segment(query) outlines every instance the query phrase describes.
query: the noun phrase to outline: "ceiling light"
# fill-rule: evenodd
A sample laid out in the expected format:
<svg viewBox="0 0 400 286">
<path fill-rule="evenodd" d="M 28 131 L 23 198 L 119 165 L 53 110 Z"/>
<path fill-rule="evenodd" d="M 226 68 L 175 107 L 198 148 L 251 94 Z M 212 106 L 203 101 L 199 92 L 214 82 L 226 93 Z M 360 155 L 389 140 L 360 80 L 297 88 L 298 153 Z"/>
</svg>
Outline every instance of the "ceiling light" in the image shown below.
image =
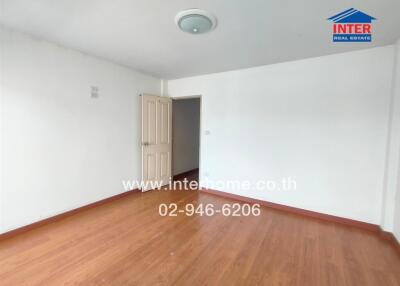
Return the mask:
<svg viewBox="0 0 400 286">
<path fill-rule="evenodd" d="M 208 32 L 212 30 L 216 27 L 217 22 L 215 16 L 208 12 L 200 9 L 188 9 L 178 13 L 175 18 L 175 22 L 182 31 L 193 34 L 200 34 Z"/>
</svg>

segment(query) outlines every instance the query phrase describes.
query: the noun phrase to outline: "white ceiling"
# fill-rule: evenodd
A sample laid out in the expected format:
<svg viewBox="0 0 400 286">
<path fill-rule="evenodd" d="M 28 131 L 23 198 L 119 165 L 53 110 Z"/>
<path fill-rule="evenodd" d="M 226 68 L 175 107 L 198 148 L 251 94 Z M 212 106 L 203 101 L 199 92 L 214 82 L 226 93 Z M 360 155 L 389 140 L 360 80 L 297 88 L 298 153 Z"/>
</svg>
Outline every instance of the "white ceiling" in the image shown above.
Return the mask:
<svg viewBox="0 0 400 286">
<path fill-rule="evenodd" d="M 206 0 L 199 1 L 187 0 L 0 0 L 1 6 L 0 23 L 8 27 L 28 33 L 71 48 L 107 59 L 159 77 L 170 79 L 243 68 L 324 55 L 391 44 L 400 37 L 400 0 L 356 0 L 352 1 L 336 0 Z M 349 8 L 355 8 L 377 18 L 373 25 L 373 43 L 332 43 L 331 23 L 325 19 Z M 201 8 L 213 13 L 218 19 L 218 26 L 213 32 L 197 36 L 181 32 L 175 25 L 174 18 L 177 12 L 187 8 Z"/>
</svg>

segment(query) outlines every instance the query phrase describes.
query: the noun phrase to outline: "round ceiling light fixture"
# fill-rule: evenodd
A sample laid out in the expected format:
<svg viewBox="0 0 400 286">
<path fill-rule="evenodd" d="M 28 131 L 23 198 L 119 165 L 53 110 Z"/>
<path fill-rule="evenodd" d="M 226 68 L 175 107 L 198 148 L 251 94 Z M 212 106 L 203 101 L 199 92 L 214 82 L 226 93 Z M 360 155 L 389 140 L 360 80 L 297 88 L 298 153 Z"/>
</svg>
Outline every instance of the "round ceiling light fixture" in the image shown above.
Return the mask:
<svg viewBox="0 0 400 286">
<path fill-rule="evenodd" d="M 190 9 L 179 12 L 175 17 L 175 22 L 180 29 L 185 32 L 193 34 L 200 34 L 208 32 L 212 30 L 216 27 L 217 21 L 215 16 L 208 12 L 200 9 Z"/>
</svg>

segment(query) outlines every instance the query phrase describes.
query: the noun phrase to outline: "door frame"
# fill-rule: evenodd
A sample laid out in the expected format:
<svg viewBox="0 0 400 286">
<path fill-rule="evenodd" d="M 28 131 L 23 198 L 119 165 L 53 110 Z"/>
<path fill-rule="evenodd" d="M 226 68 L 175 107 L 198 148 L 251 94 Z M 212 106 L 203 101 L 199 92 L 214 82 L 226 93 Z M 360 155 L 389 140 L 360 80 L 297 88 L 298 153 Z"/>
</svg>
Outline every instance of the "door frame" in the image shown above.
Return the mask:
<svg viewBox="0 0 400 286">
<path fill-rule="evenodd" d="M 198 176 L 199 184 L 200 184 L 202 165 L 201 155 L 202 153 L 202 143 L 203 123 L 203 111 L 202 96 L 200 93 L 199 95 L 195 95 L 181 96 L 177 97 L 171 96 L 169 97 L 174 101 L 181 100 L 196 99 L 200 99 L 200 117 L 199 119 L 200 123 L 199 130 L 199 167 Z M 174 177 L 173 172 L 173 159 L 174 161 L 173 145 L 172 146 L 172 153 L 171 168 L 172 178 Z M 174 144 L 173 140 L 174 136 L 174 128 L 172 128 L 172 145 L 173 143 Z M 174 116 L 173 105 L 172 103 L 172 117 Z"/>
</svg>

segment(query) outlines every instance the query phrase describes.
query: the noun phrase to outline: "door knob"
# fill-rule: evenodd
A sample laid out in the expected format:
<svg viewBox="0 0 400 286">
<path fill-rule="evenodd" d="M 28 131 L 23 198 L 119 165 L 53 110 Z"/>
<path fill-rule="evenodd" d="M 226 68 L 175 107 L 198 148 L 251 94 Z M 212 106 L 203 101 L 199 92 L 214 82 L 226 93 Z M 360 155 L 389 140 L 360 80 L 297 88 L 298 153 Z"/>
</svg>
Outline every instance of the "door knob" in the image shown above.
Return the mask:
<svg viewBox="0 0 400 286">
<path fill-rule="evenodd" d="M 143 146 L 149 146 L 151 144 L 147 142 L 143 142 L 142 145 Z"/>
</svg>

